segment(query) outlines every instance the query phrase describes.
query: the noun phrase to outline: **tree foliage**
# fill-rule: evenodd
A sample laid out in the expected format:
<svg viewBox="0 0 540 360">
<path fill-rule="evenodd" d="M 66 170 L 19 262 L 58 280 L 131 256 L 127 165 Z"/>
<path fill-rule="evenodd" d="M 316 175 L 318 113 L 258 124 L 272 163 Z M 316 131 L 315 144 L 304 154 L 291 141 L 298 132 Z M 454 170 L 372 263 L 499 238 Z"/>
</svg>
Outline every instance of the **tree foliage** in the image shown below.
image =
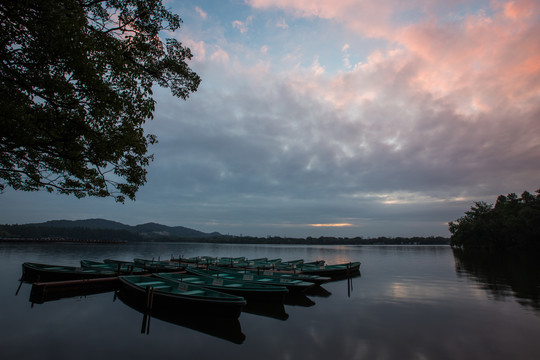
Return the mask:
<svg viewBox="0 0 540 360">
<path fill-rule="evenodd" d="M 156 136 L 144 133 L 143 124 L 153 116 L 155 104 L 152 94 L 152 85 L 168 87 L 175 96 L 184 99 L 197 89 L 201 79 L 188 66 L 187 61 L 193 57 L 190 50 L 174 39 L 161 40 L 162 34 L 178 30 L 182 19 L 166 9 L 160 0 L 8 0 L 0 2 L 0 130 L 0 192 L 8 186 L 18 190 L 32 191 L 44 189 L 77 196 L 112 196 L 118 201 L 124 202 L 126 196 L 133 200 L 137 191 L 146 181 L 146 169 L 153 156 L 147 154 L 149 145 L 156 142 Z"/>
<path fill-rule="evenodd" d="M 519 198 L 515 193 L 511 193 L 506 196 L 500 194 L 495 205 L 477 201 L 465 215 L 455 221 L 449 222 L 449 229 L 451 233 L 451 246 L 466 248 L 477 248 L 506 249 L 511 247 L 520 248 L 540 248 L 540 188 L 534 195 L 526 191 Z"/>
</svg>

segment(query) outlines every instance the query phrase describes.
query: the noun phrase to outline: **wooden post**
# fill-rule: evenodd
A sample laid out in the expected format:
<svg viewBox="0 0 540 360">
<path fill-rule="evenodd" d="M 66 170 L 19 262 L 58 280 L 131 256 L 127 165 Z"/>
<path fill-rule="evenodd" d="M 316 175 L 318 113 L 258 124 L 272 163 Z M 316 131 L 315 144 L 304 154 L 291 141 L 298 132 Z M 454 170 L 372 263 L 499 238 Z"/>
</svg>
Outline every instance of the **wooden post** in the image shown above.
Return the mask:
<svg viewBox="0 0 540 360">
<path fill-rule="evenodd" d="M 151 289 L 150 296 L 148 312 L 148 316 L 146 333 L 149 334 L 150 324 L 151 315 L 153 304 L 154 288 L 152 287 Z"/>
<path fill-rule="evenodd" d="M 145 309 L 144 313 L 142 326 L 141 331 L 141 333 L 144 333 L 147 327 L 147 322 L 148 312 L 150 293 L 150 287 L 148 286 L 146 286 Z"/>
<path fill-rule="evenodd" d="M 352 281 L 350 275 L 350 264 L 351 263 L 347 264 L 347 281 L 348 293 L 348 297 L 350 297 L 350 293 L 352 288 Z"/>
<path fill-rule="evenodd" d="M 20 283 L 17 290 L 16 291 L 15 297 L 16 296 L 17 296 L 22 286 L 23 282 L 24 282 L 22 278 L 21 277 Z"/>
</svg>

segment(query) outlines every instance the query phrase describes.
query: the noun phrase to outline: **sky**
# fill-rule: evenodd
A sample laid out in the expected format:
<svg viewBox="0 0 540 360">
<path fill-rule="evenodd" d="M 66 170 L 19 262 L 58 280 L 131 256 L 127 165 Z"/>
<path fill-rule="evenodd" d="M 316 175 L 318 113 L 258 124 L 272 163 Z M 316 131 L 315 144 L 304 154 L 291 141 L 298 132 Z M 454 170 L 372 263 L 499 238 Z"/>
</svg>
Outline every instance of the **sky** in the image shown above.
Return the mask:
<svg viewBox="0 0 540 360">
<path fill-rule="evenodd" d="M 191 1 L 164 1 L 167 7 L 183 19 L 182 29 L 163 35 L 176 38 L 195 54 L 189 65 L 203 78 L 199 89 L 186 101 L 174 97 L 165 89 L 155 88 L 156 109 L 153 120 L 145 125 L 146 131 L 157 136 L 159 143 L 149 149 L 156 156 L 148 169 L 147 184 L 138 191 L 136 200 L 118 204 L 113 199 L 79 198 L 43 192 L 19 192 L 9 189 L 0 195 L 0 224 L 19 224 L 59 219 L 105 218 L 131 225 L 153 222 L 233 235 L 306 237 L 450 236 L 447 223 L 460 217 L 477 201 L 494 202 L 499 194 L 534 192 L 540 185 L 540 0 L 499 1 L 453 0 L 209 0 Z"/>
</svg>

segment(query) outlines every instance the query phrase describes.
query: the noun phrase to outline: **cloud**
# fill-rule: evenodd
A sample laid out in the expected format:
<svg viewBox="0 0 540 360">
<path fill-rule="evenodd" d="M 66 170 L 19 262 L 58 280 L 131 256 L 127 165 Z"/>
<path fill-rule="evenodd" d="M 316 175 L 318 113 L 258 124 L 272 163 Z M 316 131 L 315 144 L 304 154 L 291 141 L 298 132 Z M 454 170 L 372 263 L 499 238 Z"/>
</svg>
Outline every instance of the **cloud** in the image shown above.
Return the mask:
<svg viewBox="0 0 540 360">
<path fill-rule="evenodd" d="M 202 125 L 196 123 L 181 127 L 185 133 L 174 144 L 184 144 L 169 164 L 183 164 L 182 172 L 197 180 L 186 182 L 182 192 L 202 197 L 215 207 L 226 192 L 230 197 L 225 203 L 249 209 L 245 216 L 253 223 L 263 223 L 275 207 L 283 210 L 293 224 L 330 224 L 349 223 L 368 231 L 369 223 L 397 218 L 400 211 L 430 219 L 435 213 L 441 216 L 432 222 L 445 232 L 444 222 L 459 214 L 474 199 L 493 199 L 499 193 L 535 188 L 540 172 L 530 165 L 540 160 L 539 83 L 537 24 L 530 17 L 510 18 L 502 6 L 491 11 L 467 14 L 451 21 L 429 18 L 395 27 L 386 26 L 388 43 L 374 50 L 363 60 L 339 72 L 329 72 L 318 57 L 306 67 L 276 70 L 274 66 L 248 65 L 231 60 L 225 68 L 217 63 L 218 57 L 211 58 L 213 71 L 222 73 L 223 89 L 192 99 L 187 107 L 199 109 L 189 117 L 196 119 L 216 119 Z M 352 2 L 341 2 L 333 13 L 337 19 L 346 7 L 355 6 Z M 319 14 L 306 2 L 309 9 L 296 14 Z M 340 48 L 344 54 L 353 46 L 348 42 Z"/>
<path fill-rule="evenodd" d="M 201 7 L 196 6 L 195 9 L 196 11 L 203 20 L 206 20 L 208 15 L 205 11 L 200 8 Z"/>
<path fill-rule="evenodd" d="M 247 32 L 252 22 L 253 18 L 254 17 L 250 16 L 245 20 L 247 21 L 234 20 L 232 23 L 233 28 L 235 28 L 237 29 L 243 34 Z"/>
<path fill-rule="evenodd" d="M 225 50 L 218 46 L 211 56 L 211 60 L 223 63 L 227 63 L 229 60 L 229 54 Z"/>
<path fill-rule="evenodd" d="M 276 23 L 276 27 L 283 29 L 288 29 L 289 27 L 290 26 L 286 23 L 285 19 L 281 18 L 283 19 L 281 19 Z"/>
</svg>

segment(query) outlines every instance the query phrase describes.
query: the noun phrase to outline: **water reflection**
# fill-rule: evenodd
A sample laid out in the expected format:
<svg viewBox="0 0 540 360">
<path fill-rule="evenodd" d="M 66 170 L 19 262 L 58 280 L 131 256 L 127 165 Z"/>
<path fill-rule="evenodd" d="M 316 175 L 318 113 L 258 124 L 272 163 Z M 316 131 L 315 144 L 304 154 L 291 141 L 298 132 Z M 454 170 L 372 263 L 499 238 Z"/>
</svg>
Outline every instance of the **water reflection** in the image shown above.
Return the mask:
<svg viewBox="0 0 540 360">
<path fill-rule="evenodd" d="M 147 314 L 145 304 L 137 301 L 132 297 L 120 290 L 116 293 L 118 298 L 125 304 L 137 311 L 142 315 L 142 328 L 141 332 L 148 334 L 150 333 L 150 328 L 151 318 L 155 318 L 163 321 L 194 330 L 238 344 L 242 344 L 245 340 L 245 336 L 242 331 L 239 319 L 203 317 L 191 317 L 172 311 L 163 311 L 159 308 L 153 308 L 151 314 Z"/>
<path fill-rule="evenodd" d="M 289 314 L 285 310 L 284 304 L 279 302 L 271 302 L 267 303 L 263 302 L 248 302 L 248 304 L 242 308 L 242 312 L 251 314 L 280 320 L 284 321 L 289 318 Z"/>
<path fill-rule="evenodd" d="M 494 300 L 504 300 L 508 297 L 515 297 L 518 302 L 525 307 L 533 309 L 536 313 L 540 314 L 540 266 L 538 262 L 537 254 L 523 253 L 496 252 L 484 253 L 472 253 L 457 249 L 453 249 L 456 272 L 459 277 L 465 276 L 478 282 L 481 286 Z"/>
</svg>

